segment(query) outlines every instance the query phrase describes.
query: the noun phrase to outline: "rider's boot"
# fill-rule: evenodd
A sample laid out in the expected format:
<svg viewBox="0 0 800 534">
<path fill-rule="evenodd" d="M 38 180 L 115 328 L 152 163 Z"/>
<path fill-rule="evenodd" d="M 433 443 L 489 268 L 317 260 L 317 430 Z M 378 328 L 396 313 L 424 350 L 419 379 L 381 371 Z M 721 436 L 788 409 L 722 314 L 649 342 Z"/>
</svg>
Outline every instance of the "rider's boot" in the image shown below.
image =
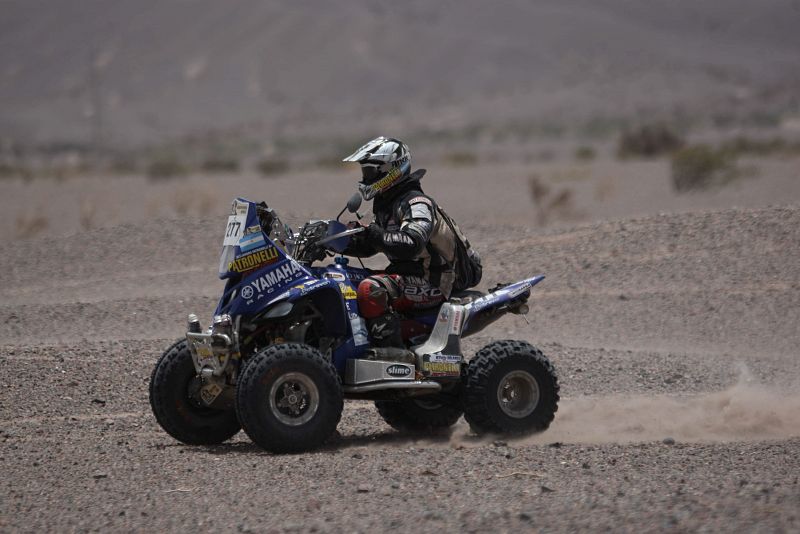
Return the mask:
<svg viewBox="0 0 800 534">
<path fill-rule="evenodd" d="M 406 349 L 402 339 L 401 324 L 399 316 L 392 311 L 375 318 L 367 320 L 367 326 L 372 348 L 366 357 L 370 359 L 396 361 L 411 363 L 415 363 L 415 356 L 413 352 Z"/>
</svg>

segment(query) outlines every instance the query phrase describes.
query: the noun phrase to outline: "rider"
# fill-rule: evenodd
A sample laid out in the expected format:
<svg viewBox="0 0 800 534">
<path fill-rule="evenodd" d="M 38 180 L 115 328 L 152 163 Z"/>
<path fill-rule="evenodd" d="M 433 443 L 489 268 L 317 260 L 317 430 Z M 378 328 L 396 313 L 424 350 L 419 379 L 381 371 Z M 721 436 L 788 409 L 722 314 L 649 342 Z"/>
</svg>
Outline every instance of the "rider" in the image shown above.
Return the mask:
<svg viewBox="0 0 800 534">
<path fill-rule="evenodd" d="M 342 161 L 360 163 L 362 174 L 359 190 L 365 200 L 373 200 L 374 221 L 361 234 L 355 234 L 346 253 L 353 256 L 364 257 L 384 253 L 391 262 L 384 272 L 368 277 L 359 284 L 357 294 L 359 309 L 366 322 L 373 347 L 390 347 L 403 348 L 400 320 L 396 313 L 438 306 L 448 298 L 454 289 L 462 290 L 477 284 L 480 279 L 460 280 L 454 265 L 458 256 L 459 240 L 466 245 L 470 257 L 480 270 L 480 260 L 456 226 L 428 195 L 423 193 L 420 182 L 427 170 L 420 169 L 412 173 L 410 166 L 411 154 L 407 145 L 400 140 L 381 136 L 370 141 Z"/>
</svg>

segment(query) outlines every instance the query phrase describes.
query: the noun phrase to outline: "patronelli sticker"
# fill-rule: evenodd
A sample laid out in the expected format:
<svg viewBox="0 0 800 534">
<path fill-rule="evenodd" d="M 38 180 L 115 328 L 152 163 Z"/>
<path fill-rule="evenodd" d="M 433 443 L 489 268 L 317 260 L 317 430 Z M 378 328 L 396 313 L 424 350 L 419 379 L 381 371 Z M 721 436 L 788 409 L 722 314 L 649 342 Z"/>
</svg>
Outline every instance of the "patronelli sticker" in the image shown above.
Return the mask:
<svg viewBox="0 0 800 534">
<path fill-rule="evenodd" d="M 243 273 L 267 265 L 276 261 L 279 256 L 276 247 L 269 247 L 239 257 L 229 263 L 228 270 L 232 272 Z"/>
</svg>

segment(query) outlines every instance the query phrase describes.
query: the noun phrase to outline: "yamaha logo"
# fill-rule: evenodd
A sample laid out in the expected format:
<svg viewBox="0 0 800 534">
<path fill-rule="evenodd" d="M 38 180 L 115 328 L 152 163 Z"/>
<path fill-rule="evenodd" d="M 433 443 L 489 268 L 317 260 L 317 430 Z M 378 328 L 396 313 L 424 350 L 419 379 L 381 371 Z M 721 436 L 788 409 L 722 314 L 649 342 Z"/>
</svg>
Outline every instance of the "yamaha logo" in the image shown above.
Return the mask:
<svg viewBox="0 0 800 534">
<path fill-rule="evenodd" d="M 386 368 L 386 372 L 389 376 L 396 377 L 403 377 L 407 376 L 411 374 L 411 367 L 397 364 L 395 364 Z"/>
</svg>

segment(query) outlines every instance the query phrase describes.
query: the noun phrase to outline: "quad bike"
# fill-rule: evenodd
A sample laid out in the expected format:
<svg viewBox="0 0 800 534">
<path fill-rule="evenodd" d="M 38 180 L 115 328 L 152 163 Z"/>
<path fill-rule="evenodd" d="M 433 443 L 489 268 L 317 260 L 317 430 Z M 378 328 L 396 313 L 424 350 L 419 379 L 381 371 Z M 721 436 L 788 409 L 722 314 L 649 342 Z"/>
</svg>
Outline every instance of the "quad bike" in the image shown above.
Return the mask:
<svg viewBox="0 0 800 534">
<path fill-rule="evenodd" d="M 195 314 L 189 315 L 187 335 L 167 349 L 156 364 L 150 380 L 150 402 L 157 421 L 168 434 L 185 444 L 219 444 L 242 430 L 260 447 L 277 453 L 305 451 L 319 446 L 334 433 L 343 411 L 343 398 L 374 400 L 381 417 L 394 428 L 412 432 L 438 432 L 451 426 L 463 415 L 475 433 L 524 434 L 545 430 L 554 418 L 559 398 L 559 386 L 554 368 L 542 352 L 524 341 L 494 341 L 465 361 L 460 344 L 461 338 L 478 332 L 507 313 L 526 314 L 531 288 L 545 277 L 537 276 L 494 288 L 487 294 L 471 291 L 457 293 L 439 307 L 402 317 L 402 331 L 407 348 L 400 357 L 388 358 L 382 350 L 371 348 L 364 319 L 359 315 L 356 297 L 358 283 L 373 272 L 350 264 L 342 254 L 352 236 L 364 227 L 350 228 L 339 220 L 346 209 L 356 214 L 362 200 L 355 194 L 335 220 L 311 220 L 295 233 L 265 204 L 235 199 L 225 231 L 218 276 L 227 281 L 210 326 L 204 330 Z M 333 264 L 315 267 L 312 263 L 333 256 Z"/>
</svg>

